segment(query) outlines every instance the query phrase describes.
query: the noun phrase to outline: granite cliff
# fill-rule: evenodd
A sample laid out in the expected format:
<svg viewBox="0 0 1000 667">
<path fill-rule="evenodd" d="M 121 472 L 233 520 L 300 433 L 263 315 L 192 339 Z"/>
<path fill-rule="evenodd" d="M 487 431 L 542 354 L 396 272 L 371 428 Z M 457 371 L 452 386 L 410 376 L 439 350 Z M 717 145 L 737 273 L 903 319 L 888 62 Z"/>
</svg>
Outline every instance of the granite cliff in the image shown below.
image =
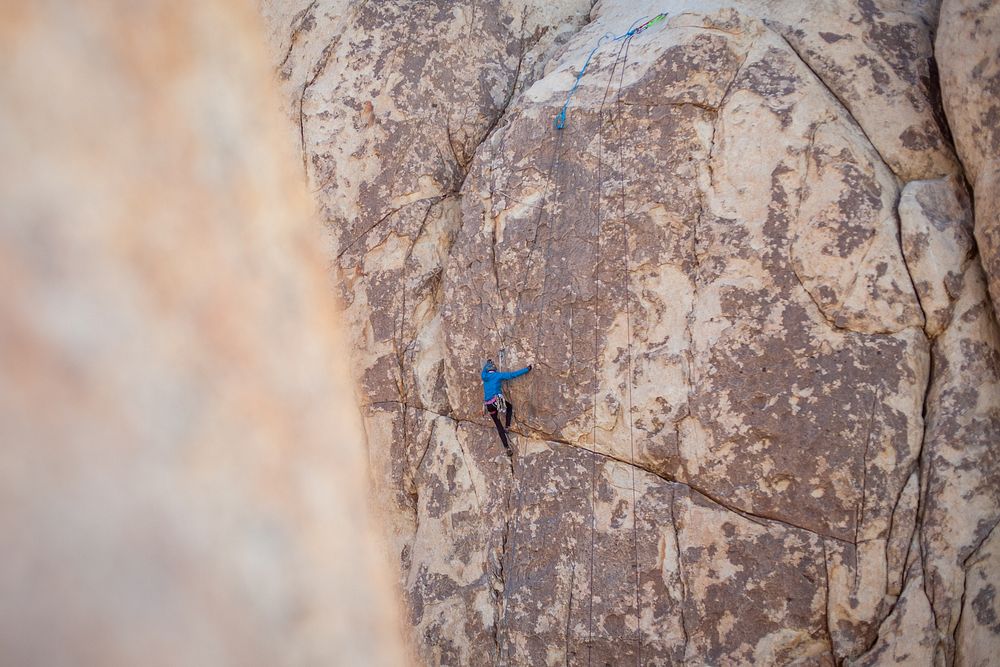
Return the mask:
<svg viewBox="0 0 1000 667">
<path fill-rule="evenodd" d="M 345 309 L 376 497 L 383 510 L 406 604 L 412 649 L 426 664 L 885 664 L 985 665 L 1000 648 L 1000 536 L 1000 333 L 988 289 L 997 297 L 997 6 L 990 2 L 831 0 L 809 4 L 760 0 L 562 1 L 261 2 L 293 141 L 327 231 L 333 283 Z M 480 407 L 478 368 L 490 356 L 511 367 L 534 362 L 534 372 L 510 386 L 517 456 L 509 462 Z M 596 45 L 560 131 L 553 121 Z M 629 30 L 662 12 L 667 18 L 636 34 Z"/>
</svg>

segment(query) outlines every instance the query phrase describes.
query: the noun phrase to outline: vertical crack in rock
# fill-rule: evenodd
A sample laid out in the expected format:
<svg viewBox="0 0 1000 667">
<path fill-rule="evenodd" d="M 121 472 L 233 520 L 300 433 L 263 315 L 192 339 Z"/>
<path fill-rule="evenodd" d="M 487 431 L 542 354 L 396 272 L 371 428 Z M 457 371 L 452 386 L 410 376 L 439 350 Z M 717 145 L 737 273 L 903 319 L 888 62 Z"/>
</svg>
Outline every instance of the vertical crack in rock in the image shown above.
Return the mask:
<svg viewBox="0 0 1000 667">
<path fill-rule="evenodd" d="M 809 179 L 809 169 L 810 157 L 813 153 L 816 141 L 816 136 L 819 130 L 828 121 L 819 121 L 812 125 L 808 142 L 802 154 L 802 165 L 800 169 L 801 176 L 797 190 L 795 214 L 790 218 L 795 220 L 799 218 Z M 789 244 L 787 262 L 789 270 L 802 290 L 813 304 L 819 317 L 835 330 L 849 332 L 850 330 L 838 324 L 823 308 L 813 293 L 806 287 L 796 266 L 796 262 L 792 256 L 792 248 L 793 244 Z"/>
<path fill-rule="evenodd" d="M 277 66 L 277 71 L 282 78 L 287 78 L 288 74 L 285 69 L 297 44 L 299 36 L 305 27 L 313 18 L 313 12 L 318 4 L 318 0 L 313 0 L 309 5 L 293 17 L 291 27 L 292 31 L 290 35 L 288 47 L 281 61 Z"/>
<path fill-rule="evenodd" d="M 493 216 L 493 223 L 490 227 L 490 264 L 495 287 L 495 295 L 498 300 L 502 301 L 502 297 L 496 248 L 497 244 L 497 229 L 498 221 L 496 216 Z M 506 349 L 508 345 L 504 330 L 499 324 L 497 320 L 493 304 L 489 304 L 484 308 L 489 314 L 494 331 L 500 343 L 502 349 Z M 492 216 L 492 203 L 489 210 Z M 480 295 L 480 298 L 485 300 L 485 296 Z"/>
<path fill-rule="evenodd" d="M 951 645 L 951 654 L 948 658 L 951 664 L 955 664 L 955 656 L 957 652 L 959 632 L 962 627 L 964 618 L 965 604 L 968 591 L 968 572 L 963 567 L 962 572 L 962 592 L 959 597 L 958 612 L 958 616 L 956 620 L 954 629 L 950 635 Z"/>
<path fill-rule="evenodd" d="M 501 541 L 501 552 L 498 561 L 498 577 L 499 591 L 495 598 L 493 635 L 497 658 L 496 664 L 501 666 L 504 656 L 504 650 L 506 646 L 506 658 L 509 665 L 511 639 L 509 635 L 509 625 L 507 619 L 507 612 L 510 600 L 510 558 L 509 554 L 513 549 L 513 541 L 516 537 L 517 527 L 517 520 L 513 514 L 515 509 L 512 505 L 512 498 L 518 485 L 516 473 L 516 467 L 512 456 L 508 461 L 510 466 L 511 482 L 506 491 L 505 498 L 505 509 L 504 526 Z"/>
<path fill-rule="evenodd" d="M 527 283 L 534 265 L 535 255 L 543 216 L 550 220 L 554 215 L 551 210 L 558 210 L 558 171 L 564 134 L 559 131 L 558 138 L 553 140 L 554 145 L 552 159 L 548 168 L 545 173 L 545 183 L 534 224 L 533 234 L 524 268 L 524 272 L 521 282 L 515 287 L 516 295 L 514 301 L 513 317 L 507 326 L 507 333 L 516 324 L 522 305 L 523 294 L 529 289 Z M 549 202 L 549 192 L 551 188 L 554 192 L 553 203 Z M 547 267 L 543 256 L 543 275 L 547 273 Z"/>
<path fill-rule="evenodd" d="M 411 262 L 414 250 L 426 231 L 428 221 L 437 206 L 452 195 L 447 194 L 435 198 L 431 198 L 424 211 L 421 220 L 402 261 L 402 272 L 400 288 L 401 293 L 398 311 L 398 326 L 393 336 L 397 362 L 398 382 L 397 390 L 400 401 L 405 404 L 409 403 L 410 397 L 410 388 L 408 384 L 409 370 L 413 363 L 408 363 L 407 356 L 413 350 L 418 332 L 414 332 L 413 337 L 407 339 L 407 298 L 409 291 L 408 278 L 412 267 Z"/>
<path fill-rule="evenodd" d="M 830 587 L 829 559 L 827 551 L 826 539 L 821 538 L 822 552 L 824 567 L 824 578 L 825 600 L 824 611 L 828 642 L 830 655 L 836 659 L 843 656 L 837 656 L 833 640 L 834 634 L 831 617 L 832 616 L 830 608 L 833 602 Z"/>
<path fill-rule="evenodd" d="M 683 375 L 686 391 L 685 412 L 673 423 L 677 445 L 677 453 L 681 468 L 689 479 L 686 460 L 682 455 L 683 432 L 681 426 L 684 421 L 692 418 L 691 406 L 694 395 L 694 361 L 695 343 L 692 327 L 696 319 L 696 311 L 698 304 L 702 260 L 699 235 L 699 231 L 707 206 L 707 199 L 714 186 L 715 181 L 713 163 L 715 157 L 716 139 L 721 116 L 733 88 L 743 72 L 757 42 L 755 38 L 746 48 L 741 61 L 719 100 L 718 107 L 714 110 L 714 118 L 711 124 L 711 131 L 706 166 L 709 180 L 708 193 L 699 187 L 698 210 L 692 222 L 691 258 L 694 266 L 691 277 L 691 307 L 685 318 L 684 329 L 685 346 Z"/>
<path fill-rule="evenodd" d="M 308 163 L 309 151 L 306 142 L 304 105 L 305 97 L 310 87 L 314 85 L 327 66 L 331 55 L 341 40 L 339 34 L 323 51 L 311 75 L 303 85 L 298 98 L 298 125 L 303 173 L 308 183 L 309 175 Z"/>
<path fill-rule="evenodd" d="M 910 282 L 912 292 L 914 296 L 919 310 L 924 323 L 925 336 L 932 341 L 935 336 L 930 335 L 927 331 L 931 320 L 925 307 L 921 296 L 921 292 L 918 288 L 904 248 L 904 238 L 902 216 L 899 211 L 898 200 L 896 206 L 896 213 L 897 227 L 896 231 L 898 243 L 900 247 L 900 256 L 903 267 Z M 964 264 L 960 270 L 962 275 L 964 275 Z"/>
<path fill-rule="evenodd" d="M 298 97 L 298 126 L 303 169 L 303 173 L 308 183 L 309 178 L 308 161 L 309 154 L 305 134 L 305 116 L 303 108 L 305 97 L 308 91 L 325 71 L 330 61 L 330 57 L 339 45 L 344 34 L 345 30 L 339 30 L 323 50 L 312 70 L 311 74 L 304 84 Z M 342 28 L 347 25 L 357 16 L 370 0 L 362 0 L 357 4 L 350 7 L 340 27 Z M 290 55 L 295 42 L 293 33 L 293 39 L 288 50 Z M 310 7 L 315 6 L 315 2 Z"/>
<path fill-rule="evenodd" d="M 871 440 L 876 412 L 878 407 L 879 388 L 876 388 L 873 392 L 864 451 L 862 462 L 862 490 L 860 502 L 855 514 L 855 544 L 860 544 L 859 535 L 861 527 L 864 522 L 865 505 L 867 497 L 867 470 L 871 444 Z M 855 592 L 857 589 L 858 572 L 856 568 L 855 575 Z"/>
<path fill-rule="evenodd" d="M 490 140 L 502 121 L 506 117 L 517 90 L 518 81 L 521 75 L 525 56 L 525 47 L 523 33 L 520 42 L 519 56 L 516 64 L 511 86 L 498 112 L 486 130 L 481 141 L 477 144 L 476 151 L 484 143 Z M 493 167 L 491 163 L 490 167 L 491 171 Z"/>
<path fill-rule="evenodd" d="M 891 563 L 889 552 L 891 544 L 891 538 L 896 528 L 897 514 L 910 479 L 918 470 L 920 463 L 919 453 L 917 457 L 913 462 L 906 475 L 907 482 L 902 485 L 896 495 L 892 509 L 889 515 L 889 524 L 887 529 L 884 555 L 886 563 Z M 917 529 L 916 512 L 914 512 L 914 521 L 906 538 L 906 549 L 901 560 L 902 574 L 900 585 L 900 593 L 904 590 L 908 574 L 908 564 L 913 542 L 913 534 Z M 884 618 L 889 617 L 895 607 L 897 600 L 890 608 Z M 877 639 L 876 637 L 865 652 L 871 649 Z M 887 577 L 887 587 L 886 594 L 889 594 L 888 586 L 890 582 Z M 919 501 L 919 488 L 917 492 Z"/>
<path fill-rule="evenodd" d="M 920 560 L 923 573 L 922 582 L 924 596 L 928 601 L 935 628 L 941 628 L 934 599 L 930 586 L 928 573 L 930 572 L 927 560 L 926 545 L 927 538 L 924 533 L 924 523 L 930 478 L 933 471 L 932 462 L 927 460 L 927 419 L 931 389 L 934 383 L 936 368 L 935 360 L 938 343 L 933 341 L 930 346 L 929 363 L 929 368 L 922 406 L 923 432 L 917 459 L 920 463 L 918 470 L 920 486 L 916 516 L 916 530 L 918 534 L 918 556 Z"/>
<path fill-rule="evenodd" d="M 670 517 L 678 563 L 678 574 L 681 590 L 681 600 L 679 601 L 681 630 L 683 635 L 683 647 L 681 653 L 681 664 L 687 664 L 687 653 L 690 640 L 685 609 L 686 602 L 688 598 L 686 577 L 684 565 L 680 538 L 676 515 L 676 487 L 671 487 Z"/>
<path fill-rule="evenodd" d="M 570 632 L 573 604 L 573 599 L 575 580 L 576 560 L 572 561 L 569 584 L 569 596 L 566 615 L 565 630 L 565 646 L 564 648 L 566 660 L 566 664 L 569 665 L 570 647 Z"/>
<path fill-rule="evenodd" d="M 472 472 L 468 457 L 464 447 L 459 439 L 458 443 L 459 449 L 462 455 L 464 466 L 466 470 L 469 481 L 476 503 L 477 508 L 481 515 L 483 507 L 479 494 Z"/>
</svg>

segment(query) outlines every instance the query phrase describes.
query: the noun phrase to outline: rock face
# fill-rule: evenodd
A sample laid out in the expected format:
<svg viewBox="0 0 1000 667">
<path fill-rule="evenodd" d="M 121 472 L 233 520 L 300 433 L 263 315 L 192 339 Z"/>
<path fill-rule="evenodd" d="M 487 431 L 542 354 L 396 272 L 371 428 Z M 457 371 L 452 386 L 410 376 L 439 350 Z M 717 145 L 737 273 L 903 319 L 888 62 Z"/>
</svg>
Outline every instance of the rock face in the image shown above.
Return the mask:
<svg viewBox="0 0 1000 667">
<path fill-rule="evenodd" d="M 267 85 L 268 67 L 257 15 L 244 2 L 213 0 L 202 2 L 143 2 L 127 8 L 104 3 L 50 2 L 0 8 L 1 97 L 0 120 L 0 276 L 0 526 L 6 542 L 0 570 L 0 662 L 13 665 L 229 665 L 402 664 L 385 567 L 380 568 L 367 511 L 361 433 L 331 299 L 297 162 L 287 147 L 275 89 Z"/>
<path fill-rule="evenodd" d="M 944 92 L 944 105 L 953 133 L 955 143 L 975 195 L 976 217 L 976 234 L 989 280 L 993 304 L 1000 303 L 1000 39 L 1000 4 L 987 0 L 943 0 L 941 8 L 940 28 L 936 48 L 941 65 L 941 85 Z"/>
<path fill-rule="evenodd" d="M 428 664 L 977 664 L 996 640 L 992 530 L 1000 516 L 1000 343 L 975 245 L 970 202 L 940 106 L 933 58 L 936 4 L 838 0 L 815 3 L 806 19 L 795 2 L 619 2 L 581 3 L 414 2 L 306 5 L 294 12 L 261 7 L 271 21 L 276 66 L 313 190 L 328 225 L 334 277 L 350 318 L 353 357 L 379 502 L 386 506 L 415 645 Z M 509 463 L 480 407 L 479 367 L 488 356 L 510 368 L 534 362 L 534 372 L 510 385 L 517 456 Z M 565 129 L 553 125 L 594 46 L 598 46 L 569 103 Z M 663 10 L 669 16 L 632 37 L 618 37 Z"/>
</svg>

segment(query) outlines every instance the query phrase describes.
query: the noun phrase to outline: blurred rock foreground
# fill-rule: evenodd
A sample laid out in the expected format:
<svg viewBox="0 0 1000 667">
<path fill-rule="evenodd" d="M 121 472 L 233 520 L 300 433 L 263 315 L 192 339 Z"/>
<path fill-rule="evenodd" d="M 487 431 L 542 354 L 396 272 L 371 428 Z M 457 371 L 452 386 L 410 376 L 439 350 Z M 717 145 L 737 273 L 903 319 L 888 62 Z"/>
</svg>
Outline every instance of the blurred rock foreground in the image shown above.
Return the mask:
<svg viewBox="0 0 1000 667">
<path fill-rule="evenodd" d="M 990 0 L 825 0 L 811 3 L 765 0 L 476 0 L 434 1 L 259 0 L 293 143 L 326 227 L 333 280 L 343 305 L 377 502 L 384 509 L 412 644 L 428 665 L 994 664 L 1000 648 L 1000 333 L 988 290 L 998 296 L 997 64 L 1000 60 L 1000 5 Z M 509 464 L 480 405 L 478 370 L 486 357 L 536 370 L 512 384 L 517 456 Z M 552 123 L 591 50 L 600 43 L 559 131 Z M 663 11 L 668 17 L 632 38 L 600 41 Z"/>
<path fill-rule="evenodd" d="M 1000 645 L 1000 332 L 994 300 L 1000 295 L 999 4 L 991 0 L 786 0 L 236 0 L 44 1 L 0 4 L 0 535 L 0 663 L 15 665 L 633 665 L 995 665 Z M 535 370 L 508 387 L 517 409 L 511 462 L 480 409 L 479 369 L 485 357 Z M 588 54 L 600 44 L 571 102 L 563 131 L 552 125 Z M 630 38 L 602 41 L 664 11 L 667 19 Z"/>
<path fill-rule="evenodd" d="M 287 145 L 266 58 L 259 17 L 250 3 L 223 0 L 111 2 L 0 2 L 0 356 L 0 663 L 11 666 L 144 665 L 400 665 L 390 585 L 372 539 L 360 431 L 336 315 L 297 161 Z"/>
</svg>

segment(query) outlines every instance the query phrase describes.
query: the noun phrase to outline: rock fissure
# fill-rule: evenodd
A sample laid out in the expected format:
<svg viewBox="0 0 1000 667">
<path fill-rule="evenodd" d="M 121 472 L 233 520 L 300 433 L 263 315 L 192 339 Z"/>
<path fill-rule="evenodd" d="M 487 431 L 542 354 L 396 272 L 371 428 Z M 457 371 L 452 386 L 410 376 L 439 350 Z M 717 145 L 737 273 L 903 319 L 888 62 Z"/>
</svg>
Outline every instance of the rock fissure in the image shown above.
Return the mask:
<svg viewBox="0 0 1000 667">
<path fill-rule="evenodd" d="M 891 539 L 896 527 L 897 513 L 912 476 L 917 473 L 920 463 L 918 454 L 905 477 L 907 481 L 901 485 L 894 501 L 892 509 L 889 514 L 889 523 L 884 535 L 885 541 L 885 547 L 884 551 L 886 564 L 891 562 L 889 554 Z M 914 522 L 906 536 L 906 550 L 901 558 L 902 578 L 900 585 L 901 591 L 905 584 L 905 580 L 907 575 L 910 552 L 912 548 L 913 534 L 917 529 L 916 513 L 914 513 Z M 887 587 L 890 582 L 887 577 Z M 917 492 L 919 497 L 919 488 Z M 880 539 L 884 536 L 880 535 Z"/>
<path fill-rule="evenodd" d="M 338 260 L 360 242 L 367 238 L 369 234 L 387 221 L 407 208 L 413 206 L 426 204 L 423 220 L 421 224 L 421 231 L 426 221 L 428 216 L 433 207 L 448 197 L 450 193 L 432 196 L 415 200 L 391 209 L 380 217 L 356 237 L 348 242 L 349 243 L 337 252 L 336 259 Z"/>
<path fill-rule="evenodd" d="M 564 643 L 564 650 L 566 658 L 566 664 L 569 665 L 570 647 L 570 633 L 573 605 L 573 599 L 575 580 L 576 561 L 572 560 L 568 591 L 568 599 L 565 624 Z"/>
<path fill-rule="evenodd" d="M 929 404 L 931 392 L 935 379 L 935 362 L 936 352 L 939 347 L 939 341 L 931 341 L 929 353 L 929 367 L 922 405 L 922 412 L 923 432 L 917 458 L 919 464 L 917 471 L 919 478 L 919 488 L 915 524 L 918 552 L 917 556 L 920 560 L 923 574 L 922 579 L 922 592 L 928 602 L 935 628 L 940 630 L 940 621 L 932 591 L 929 586 L 929 574 L 928 557 L 925 546 L 926 538 L 924 527 L 927 500 L 927 496 L 930 486 L 930 478 L 933 471 L 932 462 L 928 460 L 927 448 Z"/>
<path fill-rule="evenodd" d="M 589 452 L 602 458 L 633 467 L 667 482 L 688 488 L 712 503 L 759 525 L 766 527 L 768 521 L 784 525 L 848 545 L 854 545 L 854 542 L 805 527 L 774 516 L 752 512 L 738 507 L 721 499 L 702 488 L 642 465 L 638 462 L 631 463 L 626 459 L 592 449 L 580 444 L 553 436 L 536 433 L 527 433 L 513 426 L 509 431 L 522 437 L 530 438 L 545 442 L 572 447 Z M 430 413 L 443 418 L 477 425 L 488 431 L 488 426 L 477 421 L 464 419 L 436 412 L 423 407 L 410 405 L 405 407 Z M 381 401 L 368 405 L 375 406 L 384 404 L 403 405 L 396 401 Z"/>
<path fill-rule="evenodd" d="M 297 111 L 300 148 L 302 155 L 303 173 L 308 183 L 309 179 L 308 161 L 309 151 L 306 141 L 305 128 L 304 100 L 308 91 L 326 70 L 332 54 L 338 47 L 345 32 L 341 31 L 333 35 L 331 40 L 323 50 L 311 71 L 312 73 L 302 86 L 301 90 L 297 97 Z M 347 25 L 354 17 L 358 16 L 370 0 L 361 0 L 358 4 L 348 8 L 343 24 Z M 291 45 L 294 46 L 294 39 Z"/>
<path fill-rule="evenodd" d="M 895 207 L 897 223 L 896 234 L 903 268 L 910 283 L 910 287 L 913 294 L 923 322 L 924 333 L 928 340 L 932 341 L 940 332 L 930 332 L 931 320 L 928 316 L 928 312 L 924 305 L 920 290 L 917 287 L 917 283 L 915 279 L 906 253 L 904 249 L 904 237 L 902 216 L 899 212 L 898 200 Z M 958 270 L 964 274 L 965 265 Z"/>
<path fill-rule="evenodd" d="M 961 586 L 961 593 L 957 607 L 958 609 L 958 614 L 954 623 L 954 627 L 950 634 L 950 663 L 955 664 L 955 656 L 959 635 L 965 615 L 966 599 L 968 591 L 968 573 L 963 570 L 961 574 L 962 581 Z"/>
<path fill-rule="evenodd" d="M 326 67 L 331 54 L 339 42 L 339 38 L 330 43 L 323 51 L 310 78 L 303 84 L 298 99 L 298 125 L 302 165 L 304 174 L 308 180 L 309 171 L 308 167 L 309 151 L 306 141 L 304 104 L 307 92 L 315 83 Z"/>
<path fill-rule="evenodd" d="M 681 588 L 680 615 L 680 621 L 683 638 L 683 645 L 681 651 L 681 664 L 687 664 L 687 653 L 690 637 L 687 625 L 685 606 L 685 601 L 688 597 L 687 590 L 687 584 L 680 538 L 676 515 L 676 488 L 671 488 L 670 518 L 674 539 L 674 544 L 677 554 L 679 582 Z"/>
<path fill-rule="evenodd" d="M 827 550 L 826 540 L 821 538 L 823 565 L 824 563 L 824 588 L 825 594 L 824 615 L 825 627 L 827 636 L 828 648 L 830 655 L 836 660 L 837 655 L 833 639 L 834 633 L 831 617 L 832 617 L 830 608 L 833 603 L 832 598 L 830 584 L 829 561 Z"/>
<path fill-rule="evenodd" d="M 862 460 L 862 487 L 860 503 L 856 512 L 855 533 L 855 544 L 859 544 L 859 534 L 861 527 L 864 523 L 865 505 L 867 498 L 867 474 L 868 460 L 871 446 L 871 442 L 879 392 L 877 387 L 873 392 L 872 402 L 866 436 L 864 454 Z M 855 579 L 855 590 L 857 587 L 857 576 Z"/>
<path fill-rule="evenodd" d="M 305 27 L 306 22 L 312 19 L 312 13 L 318 4 L 318 0 L 313 0 L 310 4 L 294 17 L 291 25 L 292 31 L 289 38 L 289 45 L 283 57 L 277 66 L 277 70 L 279 74 L 283 73 L 298 41 L 299 36 Z"/>
<path fill-rule="evenodd" d="M 686 487 L 716 505 L 742 517 L 763 527 L 767 527 L 767 522 L 773 522 L 803 531 L 847 545 L 854 545 L 854 542 L 799 525 L 790 521 L 769 515 L 752 512 L 738 507 L 721 499 L 707 490 L 691 483 L 676 478 L 666 473 L 654 470 L 637 462 L 631 462 L 626 459 L 604 452 L 597 451 L 576 443 L 558 439 L 546 438 L 547 442 L 557 443 L 595 453 L 602 458 L 633 467 L 656 477 L 666 482 Z"/>
</svg>

